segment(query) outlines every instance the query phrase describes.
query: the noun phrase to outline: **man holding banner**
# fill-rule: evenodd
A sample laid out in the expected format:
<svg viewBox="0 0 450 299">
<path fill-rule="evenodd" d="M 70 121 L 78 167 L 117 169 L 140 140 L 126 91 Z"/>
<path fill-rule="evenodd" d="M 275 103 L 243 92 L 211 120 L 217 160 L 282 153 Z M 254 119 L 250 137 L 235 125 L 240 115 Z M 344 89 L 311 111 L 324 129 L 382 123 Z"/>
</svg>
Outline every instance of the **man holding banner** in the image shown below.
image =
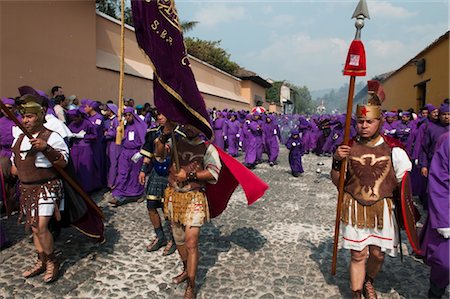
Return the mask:
<svg viewBox="0 0 450 299">
<path fill-rule="evenodd" d="M 169 188 L 165 195 L 165 213 L 169 214 L 173 223 L 177 225 L 173 232 L 182 259 L 187 267 L 175 282 L 188 281 L 184 298 L 195 298 L 195 276 L 198 260 L 198 237 L 201 225 L 210 218 L 216 217 L 224 211 L 231 196 L 237 186 L 241 185 L 246 195 L 249 205 L 264 195 L 267 185 L 239 162 L 218 148 L 201 140 L 200 135 L 213 141 L 214 135 L 204 100 L 198 89 L 184 45 L 182 31 L 175 6 L 174 0 L 139 1 L 132 0 L 131 4 L 137 42 L 145 53 L 154 72 L 153 84 L 155 104 L 158 110 L 172 122 L 172 129 L 177 124 L 182 124 L 180 132 L 174 133 L 167 123 L 157 144 L 160 148 L 172 137 L 172 163 L 169 179 Z M 182 245 L 184 238 L 186 243 Z"/>
<path fill-rule="evenodd" d="M 184 132 L 177 133 L 172 141 L 172 151 L 174 158 L 169 173 L 169 187 L 165 190 L 164 210 L 166 217 L 171 221 L 174 239 L 183 264 L 183 272 L 172 279 L 177 284 L 187 281 L 187 287 L 183 298 L 195 298 L 195 279 L 199 257 L 198 242 L 201 226 L 210 219 L 208 200 L 206 196 L 206 183 L 215 184 L 218 180 L 220 172 L 222 166 L 218 152 L 212 144 L 206 144 L 199 136 L 200 132 L 194 127 L 190 125 L 185 125 L 180 129 Z M 156 142 L 156 156 L 163 156 L 167 141 L 171 138 L 170 126 L 166 125 L 163 132 Z"/>
</svg>

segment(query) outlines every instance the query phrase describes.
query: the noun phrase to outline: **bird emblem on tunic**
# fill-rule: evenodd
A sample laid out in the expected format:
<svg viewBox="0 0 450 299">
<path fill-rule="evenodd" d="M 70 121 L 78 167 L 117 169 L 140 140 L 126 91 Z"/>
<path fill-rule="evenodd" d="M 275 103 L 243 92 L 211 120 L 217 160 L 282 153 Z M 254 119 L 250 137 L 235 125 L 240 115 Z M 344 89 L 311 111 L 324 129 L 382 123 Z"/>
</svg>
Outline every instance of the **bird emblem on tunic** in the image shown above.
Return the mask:
<svg viewBox="0 0 450 299">
<path fill-rule="evenodd" d="M 359 157 L 350 157 L 350 166 L 356 177 L 360 182 L 359 186 L 361 187 L 357 190 L 356 195 L 360 195 L 364 198 L 371 200 L 378 199 L 379 195 L 379 189 L 381 184 L 389 172 L 391 166 L 390 157 L 386 156 L 376 157 L 376 154 L 365 154 Z"/>
</svg>

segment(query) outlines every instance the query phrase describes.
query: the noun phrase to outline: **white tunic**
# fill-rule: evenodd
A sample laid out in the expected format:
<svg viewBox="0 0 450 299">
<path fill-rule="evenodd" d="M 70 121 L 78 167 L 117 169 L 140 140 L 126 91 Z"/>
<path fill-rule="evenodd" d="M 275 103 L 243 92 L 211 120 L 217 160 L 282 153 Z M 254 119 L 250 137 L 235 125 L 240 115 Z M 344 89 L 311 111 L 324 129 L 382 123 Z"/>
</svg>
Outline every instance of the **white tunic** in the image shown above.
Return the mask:
<svg viewBox="0 0 450 299">
<path fill-rule="evenodd" d="M 356 225 L 352 227 L 351 217 L 349 217 L 349 224 L 341 223 L 341 234 L 343 237 L 343 248 L 361 251 L 368 245 L 374 245 L 380 247 L 382 251 L 393 257 L 397 256 L 399 243 L 398 236 L 398 229 L 394 213 L 389 211 L 389 207 L 384 198 L 384 205 L 383 218 L 389 220 L 384 222 L 383 229 L 378 229 L 375 225 L 375 228 L 358 228 Z M 411 171 L 412 165 L 406 152 L 397 146 L 392 149 L 392 159 L 394 171 L 398 182 L 402 180 L 403 176 L 407 171 Z M 385 141 L 381 138 L 376 147 Z M 353 202 L 356 206 L 356 201 Z"/>
</svg>

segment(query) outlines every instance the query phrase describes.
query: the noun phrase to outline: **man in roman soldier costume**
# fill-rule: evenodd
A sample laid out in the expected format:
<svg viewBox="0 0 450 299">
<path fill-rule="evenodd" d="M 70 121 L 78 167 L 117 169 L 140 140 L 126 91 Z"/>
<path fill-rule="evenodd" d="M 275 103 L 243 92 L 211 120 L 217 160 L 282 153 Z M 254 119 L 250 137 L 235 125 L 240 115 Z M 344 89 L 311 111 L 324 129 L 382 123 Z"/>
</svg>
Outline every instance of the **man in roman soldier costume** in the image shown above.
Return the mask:
<svg viewBox="0 0 450 299">
<path fill-rule="evenodd" d="M 164 210 L 165 214 L 172 223 L 173 236 L 184 267 L 182 273 L 173 278 L 173 282 L 178 284 L 187 280 L 187 287 L 183 298 L 195 298 L 195 280 L 199 256 L 198 242 L 201 226 L 211 218 L 206 193 L 206 183 L 213 184 L 218 180 L 222 166 L 218 151 L 212 144 L 206 144 L 199 136 L 199 131 L 194 126 L 187 124 L 176 130 L 175 140 L 171 140 L 172 148 L 172 163 L 169 173 L 169 187 L 165 190 Z M 166 123 L 163 132 L 156 141 L 156 155 L 163 156 L 165 145 L 171 136 L 171 123 Z"/>
<path fill-rule="evenodd" d="M 169 236 L 165 236 L 158 210 L 163 208 L 164 193 L 168 183 L 168 176 L 170 164 L 170 159 L 167 146 L 163 153 L 163 156 L 155 156 L 155 142 L 161 134 L 167 120 L 164 115 L 154 109 L 154 116 L 159 126 L 151 129 L 146 133 L 145 142 L 139 153 L 145 157 L 139 175 L 139 180 L 140 184 L 145 185 L 147 171 L 149 174 L 147 182 L 145 194 L 147 202 L 148 215 L 153 226 L 156 237 L 152 240 L 150 244 L 146 245 L 146 250 L 150 252 L 156 251 L 165 246 L 163 253 L 164 256 L 173 254 L 176 250 L 176 245 L 171 232 L 171 227 L 167 220 Z"/>
<path fill-rule="evenodd" d="M 68 162 L 69 150 L 63 139 L 59 134 L 44 128 L 45 116 L 41 100 L 35 96 L 27 94 L 21 97 L 23 103 L 21 107 L 22 121 L 25 128 L 34 136 L 30 139 L 22 133 L 14 140 L 12 148 L 12 173 L 18 176 L 20 183 L 19 187 L 20 195 L 20 208 L 21 216 L 25 214 L 26 226 L 32 228 L 34 245 L 38 254 L 38 259 L 33 267 L 23 273 L 23 277 L 28 278 L 45 272 L 44 282 L 49 283 L 57 278 L 59 265 L 54 252 L 53 237 L 48 228 L 49 222 L 53 215 L 59 222 L 64 205 L 63 196 L 63 184 L 53 166 L 65 167 Z"/>
<path fill-rule="evenodd" d="M 399 244 L 398 235 L 398 229 L 393 211 L 394 207 L 393 194 L 406 172 L 410 171 L 412 166 L 407 154 L 398 141 L 379 134 L 382 127 L 381 101 L 385 99 L 380 83 L 376 81 L 368 81 L 369 96 L 368 103 L 357 106 L 357 135 L 349 145 L 340 145 L 334 154 L 331 174 L 333 182 L 338 185 L 340 167 L 347 167 L 344 189 L 344 197 L 341 212 L 341 231 L 343 238 L 343 247 L 351 250 L 350 273 L 350 284 L 353 298 L 361 298 L 362 294 L 367 298 L 377 298 L 373 283 L 376 276 L 383 265 L 385 253 L 391 256 L 396 256 Z M 342 162 L 347 157 L 347 166 Z"/>
</svg>

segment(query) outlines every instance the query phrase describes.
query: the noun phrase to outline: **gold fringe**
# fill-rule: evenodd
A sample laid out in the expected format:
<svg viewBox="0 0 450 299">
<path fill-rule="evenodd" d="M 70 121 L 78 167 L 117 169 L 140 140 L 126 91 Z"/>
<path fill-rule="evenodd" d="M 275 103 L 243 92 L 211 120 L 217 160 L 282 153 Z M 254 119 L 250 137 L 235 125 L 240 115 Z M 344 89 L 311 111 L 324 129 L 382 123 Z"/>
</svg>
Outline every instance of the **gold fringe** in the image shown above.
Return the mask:
<svg viewBox="0 0 450 299">
<path fill-rule="evenodd" d="M 181 192 L 175 191 L 172 187 L 168 187 L 165 191 L 164 210 L 165 216 L 169 218 L 169 220 L 179 223 L 186 226 L 200 226 L 210 220 L 209 208 L 207 199 L 204 193 L 199 191 Z"/>
<path fill-rule="evenodd" d="M 344 196 L 343 203 L 341 211 L 341 221 L 346 224 L 350 224 L 349 219 L 351 219 L 351 225 L 360 228 L 375 228 L 382 229 L 384 225 L 383 212 L 384 214 L 384 200 L 380 200 L 373 204 L 369 206 L 363 205 L 356 200 L 352 198 L 351 194 L 345 193 Z M 392 208 L 393 202 L 391 198 L 385 198 L 389 209 L 389 216 L 392 212 Z"/>
</svg>

